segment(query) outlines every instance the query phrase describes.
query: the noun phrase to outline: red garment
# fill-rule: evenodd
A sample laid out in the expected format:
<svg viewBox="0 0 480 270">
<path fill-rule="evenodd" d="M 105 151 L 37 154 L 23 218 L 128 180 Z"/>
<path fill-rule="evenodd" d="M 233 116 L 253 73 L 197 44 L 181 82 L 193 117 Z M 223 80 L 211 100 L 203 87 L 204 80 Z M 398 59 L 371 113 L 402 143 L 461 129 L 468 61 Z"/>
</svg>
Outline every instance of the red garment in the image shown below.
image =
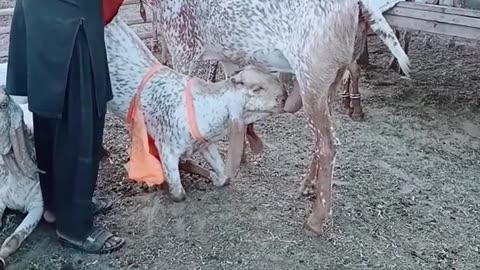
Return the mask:
<svg viewBox="0 0 480 270">
<path fill-rule="evenodd" d="M 118 13 L 120 7 L 123 3 L 124 0 L 102 0 L 102 16 L 104 21 L 106 25 L 112 21 L 113 19 Z M 88 0 L 83 0 L 86 1 Z"/>
</svg>

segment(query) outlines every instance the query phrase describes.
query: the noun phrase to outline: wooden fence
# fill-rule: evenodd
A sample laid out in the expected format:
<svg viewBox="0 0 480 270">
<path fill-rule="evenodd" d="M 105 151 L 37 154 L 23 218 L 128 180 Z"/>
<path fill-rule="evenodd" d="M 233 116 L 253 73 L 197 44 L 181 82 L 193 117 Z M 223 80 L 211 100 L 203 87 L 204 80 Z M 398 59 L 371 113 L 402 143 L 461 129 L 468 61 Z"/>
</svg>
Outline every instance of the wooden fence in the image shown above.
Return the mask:
<svg viewBox="0 0 480 270">
<path fill-rule="evenodd" d="M 138 14 L 138 18 L 133 19 L 125 20 L 126 23 L 131 26 L 136 25 L 142 25 L 152 23 L 152 18 L 147 17 L 146 23 L 141 17 L 139 12 Z M 14 8 L 7 8 L 5 9 L 0 9 L 0 17 L 9 17 L 9 22 L 13 14 Z M 144 31 L 146 32 L 137 33 L 139 37 L 143 40 L 148 40 L 153 38 L 153 31 Z M 7 36 L 7 39 L 10 32 L 10 25 L 0 27 L 0 38 Z M 139 4 L 139 0 L 125 0 L 122 6 L 130 6 Z M 8 50 L 0 51 L 0 61 L 3 62 L 7 60 L 8 56 Z M 120 10 L 119 14 L 122 15 L 122 10 Z M 40 1 L 42 0 L 37 0 Z"/>
</svg>

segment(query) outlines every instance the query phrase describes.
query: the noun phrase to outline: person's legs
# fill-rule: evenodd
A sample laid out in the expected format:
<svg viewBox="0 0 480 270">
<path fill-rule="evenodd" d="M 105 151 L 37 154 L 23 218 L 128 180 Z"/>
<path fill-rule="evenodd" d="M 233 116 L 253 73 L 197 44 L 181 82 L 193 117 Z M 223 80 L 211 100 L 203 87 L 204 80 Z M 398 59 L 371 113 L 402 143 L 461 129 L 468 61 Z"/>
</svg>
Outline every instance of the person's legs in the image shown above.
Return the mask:
<svg viewBox="0 0 480 270">
<path fill-rule="evenodd" d="M 58 119 L 46 118 L 33 113 L 34 137 L 37 164 L 40 169 L 46 173 L 39 174 L 43 200 L 44 198 L 44 210 L 45 208 L 44 219 L 49 223 L 54 223 L 56 220 L 55 212 L 56 212 L 54 200 L 55 192 L 53 177 L 53 150 L 57 124 L 59 121 Z M 93 214 L 97 214 L 110 208 L 112 204 L 110 200 L 92 198 Z"/>
<path fill-rule="evenodd" d="M 105 230 L 93 227 L 93 216 L 94 208 L 92 203 L 93 193 L 96 185 L 101 149 L 105 115 L 98 115 L 92 70 L 90 60 L 90 55 L 85 35 L 82 28 L 80 28 L 72 56 L 65 100 L 64 111 L 61 119 L 58 124 L 55 135 L 54 156 L 54 182 L 55 188 L 58 192 L 55 197 L 57 233 L 61 240 L 86 251 L 93 252 L 110 251 L 106 249 L 119 247 L 123 244 L 124 240 L 113 236 Z"/>
<path fill-rule="evenodd" d="M 44 207 L 45 211 L 50 213 L 55 212 L 55 201 L 54 196 L 55 192 L 54 188 L 52 167 L 53 157 L 53 146 L 56 124 L 58 120 L 42 117 L 33 113 L 34 138 L 37 166 L 46 173 L 39 174 L 41 189 L 44 202 Z M 48 214 L 46 217 L 47 221 L 51 218 Z"/>
</svg>

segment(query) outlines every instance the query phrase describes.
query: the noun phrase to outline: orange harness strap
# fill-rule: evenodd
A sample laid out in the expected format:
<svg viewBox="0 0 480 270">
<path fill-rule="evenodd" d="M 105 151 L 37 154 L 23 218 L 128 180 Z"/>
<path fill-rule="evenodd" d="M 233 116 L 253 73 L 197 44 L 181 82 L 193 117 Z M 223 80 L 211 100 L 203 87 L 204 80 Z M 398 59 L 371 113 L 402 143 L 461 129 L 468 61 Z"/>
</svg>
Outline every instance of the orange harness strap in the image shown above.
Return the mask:
<svg viewBox="0 0 480 270">
<path fill-rule="evenodd" d="M 185 96 L 186 107 L 187 113 L 187 120 L 190 127 L 190 132 L 193 138 L 198 142 L 207 143 L 207 142 L 201 134 L 198 128 L 197 122 L 196 119 L 197 119 L 193 102 L 192 89 L 192 82 L 190 78 L 187 82 L 186 87 L 184 92 Z"/>
<path fill-rule="evenodd" d="M 150 80 L 163 66 L 159 64 L 152 66 L 147 72 L 140 83 L 140 84 L 137 89 L 137 91 L 134 95 L 130 103 L 130 104 L 127 116 L 128 122 L 132 119 L 135 109 L 139 108 L 141 98 L 141 94 L 143 91 L 145 86 Z"/>
</svg>

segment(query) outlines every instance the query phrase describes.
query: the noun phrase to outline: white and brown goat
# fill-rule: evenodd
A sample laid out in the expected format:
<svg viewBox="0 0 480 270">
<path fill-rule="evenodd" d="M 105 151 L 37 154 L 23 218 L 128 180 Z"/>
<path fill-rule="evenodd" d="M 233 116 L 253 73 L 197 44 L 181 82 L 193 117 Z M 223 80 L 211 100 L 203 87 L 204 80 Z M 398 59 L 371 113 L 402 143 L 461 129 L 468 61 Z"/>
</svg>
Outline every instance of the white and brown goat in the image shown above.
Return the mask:
<svg viewBox="0 0 480 270">
<path fill-rule="evenodd" d="M 16 251 L 22 243 L 32 232 L 36 228 L 42 217 L 43 211 L 43 202 L 38 173 L 39 171 L 35 163 L 34 158 L 33 138 L 31 132 L 24 123 L 23 114 L 21 107 L 13 101 L 11 97 L 7 95 L 4 86 L 0 86 L 0 199 L 0 219 L 7 208 L 28 214 L 12 234 L 3 243 L 0 249 L 0 269 L 4 269 L 6 258 Z"/>
<path fill-rule="evenodd" d="M 346 69 L 350 69 L 355 60 L 355 42 L 365 29 L 360 23 L 367 23 L 386 45 L 397 59 L 405 74 L 409 74 L 409 60 L 394 33 L 379 10 L 372 4 L 372 0 L 291 0 L 275 1 L 253 0 L 152 0 L 154 11 L 158 13 L 159 26 L 172 58 L 175 69 L 187 74 L 196 68 L 198 63 L 205 60 L 221 61 L 227 74 L 231 74 L 240 66 L 248 64 L 261 65 L 273 71 L 295 74 L 298 84 L 287 100 L 285 110 L 292 112 L 299 110 L 303 104 L 314 138 L 315 150 L 307 177 L 307 182 L 314 182 L 316 187 L 316 200 L 305 225 L 306 233 L 318 235 L 322 232 L 324 222 L 331 212 L 331 186 L 336 152 L 335 133 L 330 108 L 332 94 L 339 85 Z"/>
</svg>

